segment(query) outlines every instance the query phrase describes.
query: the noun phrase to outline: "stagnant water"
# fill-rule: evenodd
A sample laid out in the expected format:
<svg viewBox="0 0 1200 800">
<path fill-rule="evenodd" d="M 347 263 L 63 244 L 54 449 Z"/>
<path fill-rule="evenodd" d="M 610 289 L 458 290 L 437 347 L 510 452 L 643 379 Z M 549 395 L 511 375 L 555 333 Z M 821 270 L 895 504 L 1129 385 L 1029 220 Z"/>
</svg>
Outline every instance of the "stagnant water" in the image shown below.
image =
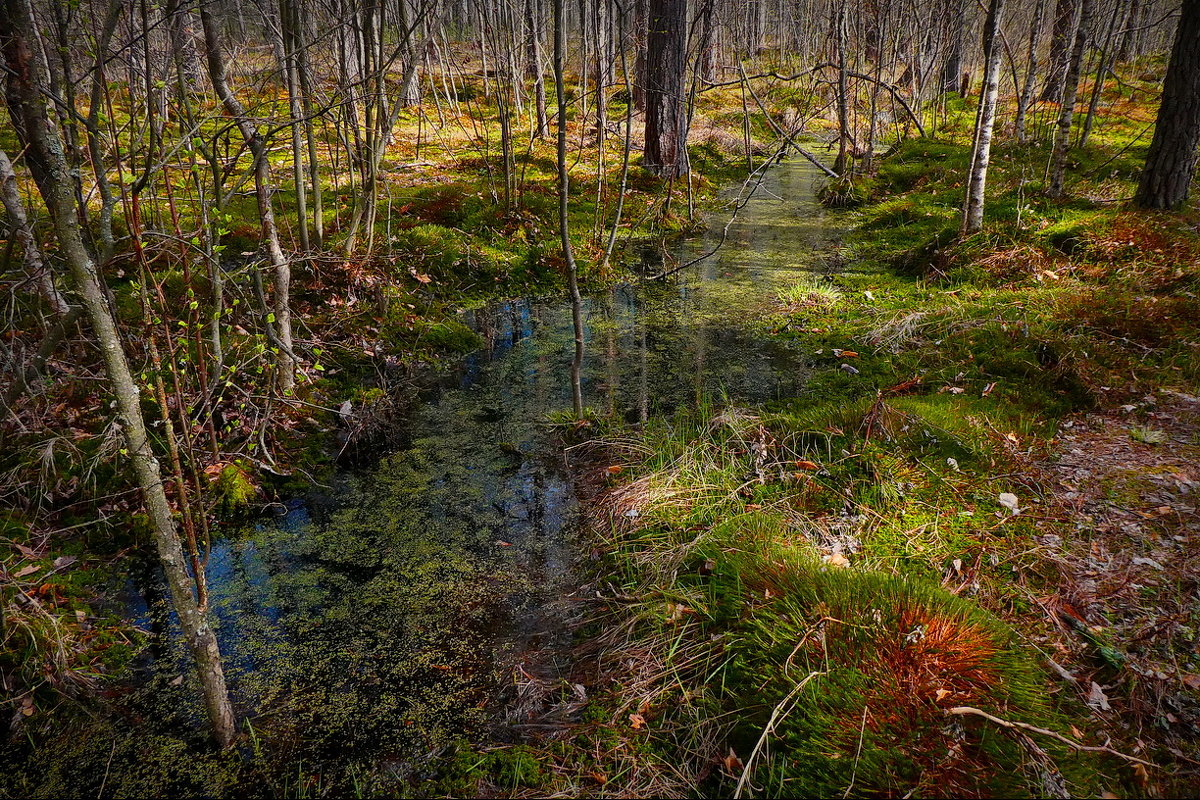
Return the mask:
<svg viewBox="0 0 1200 800">
<path fill-rule="evenodd" d="M 284 517 L 215 541 L 208 570 L 212 602 L 235 704 L 274 752 L 292 752 L 311 769 L 349 762 L 419 778 L 422 759 L 460 736 L 514 723 L 514 677 L 535 668 L 552 683 L 554 661 L 537 656 L 563 641 L 576 556 L 572 522 L 576 509 L 561 450 L 546 422 L 551 413 L 571 409 L 570 361 L 573 347 L 570 304 L 560 297 L 505 302 L 463 315 L 486 344 L 423 394 L 403 428 L 404 445 L 365 474 L 346 474 L 324 499 L 292 503 Z M 726 229 L 731 209 L 715 216 L 708 233 L 679 243 L 665 264 L 684 263 L 724 242 L 716 254 L 666 280 L 623 285 L 585 299 L 586 347 L 582 384 L 586 406 L 636 422 L 702 401 L 756 403 L 796 394 L 808 373 L 804 356 L 771 339 L 757 322 L 777 292 L 820 265 L 834 235 L 813 195 L 821 175 L 806 162 L 788 161 L 774 167 Z M 176 642 L 152 653 L 161 726 L 195 725 L 199 719 L 186 662 Z M 154 631 L 172 626 L 160 600 L 143 593 L 135 602 L 141 625 Z"/>
</svg>

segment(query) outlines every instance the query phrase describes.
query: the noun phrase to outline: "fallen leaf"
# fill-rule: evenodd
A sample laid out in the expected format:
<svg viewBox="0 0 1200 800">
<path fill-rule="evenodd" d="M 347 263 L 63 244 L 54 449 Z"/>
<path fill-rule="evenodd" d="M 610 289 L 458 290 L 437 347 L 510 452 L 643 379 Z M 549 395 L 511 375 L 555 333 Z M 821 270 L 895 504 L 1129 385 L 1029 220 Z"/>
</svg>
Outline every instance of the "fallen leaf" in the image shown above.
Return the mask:
<svg viewBox="0 0 1200 800">
<path fill-rule="evenodd" d="M 1196 690 L 1200 690 L 1200 675 L 1196 674 L 1185 674 L 1181 676 L 1182 683 L 1189 688 Z"/>
<path fill-rule="evenodd" d="M 54 560 L 53 565 L 56 569 L 60 569 L 70 565 L 78 561 L 78 556 L 60 556 Z"/>
<path fill-rule="evenodd" d="M 668 616 L 667 621 L 672 624 L 678 622 L 686 614 L 695 614 L 695 610 L 688 606 L 682 604 L 668 603 L 667 608 Z"/>
<path fill-rule="evenodd" d="M 1108 697 L 1097 683 L 1093 681 L 1088 695 L 1087 702 L 1088 705 L 1098 710 L 1105 711 L 1111 710 L 1111 706 Z"/>
<path fill-rule="evenodd" d="M 33 564 L 32 565 L 28 565 L 14 574 L 14 577 L 19 578 L 27 576 L 37 572 L 41 569 L 39 565 Z"/>
<path fill-rule="evenodd" d="M 1005 492 L 998 495 L 998 503 L 1011 511 L 1014 516 L 1020 513 L 1018 499 L 1015 494 Z"/>
<path fill-rule="evenodd" d="M 820 469 L 820 466 L 815 462 L 807 460 L 797 460 L 795 465 L 799 468 L 811 471 L 816 471 Z"/>
</svg>

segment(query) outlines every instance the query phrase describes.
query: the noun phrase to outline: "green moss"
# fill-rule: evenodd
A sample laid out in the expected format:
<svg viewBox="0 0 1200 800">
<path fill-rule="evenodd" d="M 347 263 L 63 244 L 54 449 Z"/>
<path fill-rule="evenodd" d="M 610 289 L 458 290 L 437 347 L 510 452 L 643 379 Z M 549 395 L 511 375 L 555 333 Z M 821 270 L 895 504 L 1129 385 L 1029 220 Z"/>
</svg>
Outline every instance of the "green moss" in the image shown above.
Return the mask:
<svg viewBox="0 0 1200 800">
<path fill-rule="evenodd" d="M 1024 794 L 1030 790 L 1017 767 L 1024 759 L 1020 745 L 989 724 L 967 719 L 957 731 L 949 722 L 945 710 L 958 705 L 978 706 L 996 715 L 1042 725 L 1049 724 L 1049 705 L 1040 670 L 1008 627 L 966 599 L 955 597 L 935 586 L 904 578 L 840 569 L 822 569 L 804 559 L 775 554 L 771 559 L 739 567 L 754 593 L 745 598 L 757 611 L 733 646 L 738 655 L 730 687 L 730 701 L 742 709 L 738 751 L 746 752 L 766 724 L 768 715 L 779 712 L 770 755 L 754 773 L 769 795 L 784 792 L 789 785 L 805 787 L 805 794 L 829 796 L 853 784 L 862 793 L 884 792 L 898 784 L 965 793 Z M 771 598 L 761 605 L 757 598 L 768 588 Z"/>
<path fill-rule="evenodd" d="M 249 474 L 240 463 L 228 463 L 221 469 L 211 487 L 212 493 L 223 513 L 234 514 L 244 512 L 258 497 L 258 488 L 251 479 Z"/>
<path fill-rule="evenodd" d="M 483 343 L 481 337 L 457 319 L 449 318 L 438 321 L 424 321 L 412 332 L 422 344 L 433 347 L 442 351 L 465 353 L 479 348 Z"/>
</svg>

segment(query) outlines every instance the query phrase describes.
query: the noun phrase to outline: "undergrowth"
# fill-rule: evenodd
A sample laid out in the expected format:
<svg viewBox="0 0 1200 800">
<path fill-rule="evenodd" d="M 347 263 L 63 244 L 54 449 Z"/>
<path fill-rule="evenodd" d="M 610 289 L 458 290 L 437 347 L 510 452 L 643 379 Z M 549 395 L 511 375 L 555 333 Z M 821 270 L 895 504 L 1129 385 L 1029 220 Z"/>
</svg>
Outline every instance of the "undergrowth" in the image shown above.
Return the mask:
<svg viewBox="0 0 1200 800">
<path fill-rule="evenodd" d="M 1157 392 L 1192 394 L 1200 378 L 1200 239 L 1195 212 L 1145 213 L 1125 207 L 1146 149 L 1145 120 L 1117 95 L 1108 98 L 1087 148 L 1073 150 L 1069 200 L 1045 199 L 1042 182 L 1050 145 L 1001 140 L 993 153 L 985 229 L 965 239 L 957 231 L 969 156 L 970 112 L 965 103 L 934 138 L 907 140 L 882 159 L 876 174 L 831 186 L 827 203 L 854 207 L 856 225 L 837 260 L 846 267 L 815 274 L 774 297 L 773 335 L 806 354 L 813 374 L 801 395 L 762 409 L 704 406 L 629 431 L 612 422 L 588 449 L 583 475 L 607 593 L 607 629 L 593 632 L 609 694 L 596 705 L 607 737 L 644 741 L 646 774 L 630 770 L 605 793 L 701 792 L 716 796 L 924 796 L 1169 795 L 1190 785 L 1185 771 L 1155 770 L 1101 751 L 1105 742 L 1160 764 L 1187 763 L 1196 750 L 1157 717 L 1117 720 L 1094 712 L 1108 702 L 1096 681 L 1141 692 L 1118 643 L 1099 625 L 1065 626 L 1051 610 L 1065 582 L 1064 559 L 1047 557 L 1044 541 L 1078 541 L 1086 550 L 1089 523 L 1058 503 L 1041 471 L 1064 421 L 1086 411 L 1133 407 Z M 1062 637 L 1080 636 L 1084 654 L 1078 678 L 1053 660 L 1078 649 Z M 584 771 L 591 762 L 570 748 L 555 757 Z M 1044 731 L 1003 727 L 963 707 Z M 1086 752 L 1044 733 L 1048 730 L 1094 749 Z"/>
</svg>

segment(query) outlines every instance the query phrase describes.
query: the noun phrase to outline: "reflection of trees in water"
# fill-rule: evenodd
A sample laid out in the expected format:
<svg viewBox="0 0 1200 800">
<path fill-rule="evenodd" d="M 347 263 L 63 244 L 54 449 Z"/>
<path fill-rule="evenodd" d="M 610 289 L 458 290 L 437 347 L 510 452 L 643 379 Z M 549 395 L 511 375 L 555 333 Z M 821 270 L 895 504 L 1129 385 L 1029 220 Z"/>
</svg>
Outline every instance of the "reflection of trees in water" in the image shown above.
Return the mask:
<svg viewBox="0 0 1200 800">
<path fill-rule="evenodd" d="M 556 450 L 542 423 L 588 394 L 595 406 L 643 423 L 654 413 L 698 403 L 720 389 L 736 402 L 758 402 L 797 390 L 803 374 L 801 357 L 763 341 L 746 323 L 745 304 L 762 300 L 792 272 L 762 268 L 767 257 L 732 249 L 673 282 L 613 288 L 585 302 L 519 300 L 472 310 L 463 318 L 483 339 L 482 349 L 464 359 L 457 373 L 431 387 L 405 426 L 406 449 L 385 458 L 362 479 L 345 480 L 338 511 L 322 505 L 314 523 L 269 525 L 229 544 L 228 562 L 211 583 L 221 605 L 221 636 L 238 664 L 235 691 L 276 737 L 294 736 L 298 753 L 344 759 L 343 747 L 363 758 L 424 751 L 490 718 L 511 652 L 554 635 L 556 582 L 566 581 L 572 553 L 563 528 L 573 509 Z M 803 226 L 782 224 L 745 236 L 749 240 L 811 236 Z M 574 349 L 575 316 L 592 321 L 585 331 L 589 352 Z M 165 663 L 172 656 L 160 642 L 153 657 Z M 166 620 L 151 613 L 151 627 L 165 631 Z M 763 273 L 754 283 L 745 279 L 746 269 Z"/>
</svg>

